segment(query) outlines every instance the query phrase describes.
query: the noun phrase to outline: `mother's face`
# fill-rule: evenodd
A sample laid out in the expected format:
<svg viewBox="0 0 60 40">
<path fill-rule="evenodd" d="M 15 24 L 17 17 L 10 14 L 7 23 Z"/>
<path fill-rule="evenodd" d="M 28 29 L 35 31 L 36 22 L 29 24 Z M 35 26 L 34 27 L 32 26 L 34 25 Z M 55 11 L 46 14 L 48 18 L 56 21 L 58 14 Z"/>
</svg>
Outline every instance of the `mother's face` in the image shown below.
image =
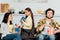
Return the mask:
<svg viewBox="0 0 60 40">
<path fill-rule="evenodd" d="M 13 18 L 11 13 L 8 18 L 9 21 L 12 21 Z"/>
</svg>

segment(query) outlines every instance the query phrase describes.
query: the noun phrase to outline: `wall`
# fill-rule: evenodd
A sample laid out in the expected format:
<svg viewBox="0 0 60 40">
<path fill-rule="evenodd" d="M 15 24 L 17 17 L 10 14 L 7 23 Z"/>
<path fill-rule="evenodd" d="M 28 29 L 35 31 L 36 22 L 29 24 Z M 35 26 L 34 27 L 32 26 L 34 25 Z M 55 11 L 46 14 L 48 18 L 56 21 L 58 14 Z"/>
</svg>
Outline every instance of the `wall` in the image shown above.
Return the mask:
<svg viewBox="0 0 60 40">
<path fill-rule="evenodd" d="M 44 13 L 44 11 L 48 8 L 51 8 L 55 10 L 55 15 L 54 19 L 58 22 L 60 23 L 60 18 L 59 20 L 60 14 L 59 16 L 60 12 L 60 7 L 59 9 L 60 5 L 59 6 L 60 2 L 59 0 L 48 0 L 48 2 L 46 3 L 31 3 L 33 2 L 29 3 L 15 2 L 18 0 L 12 1 L 14 0 L 0 0 L 0 3 L 6 3 L 10 4 L 10 10 L 11 8 L 15 9 L 15 14 L 13 15 L 13 19 L 14 21 L 13 22 L 14 24 L 19 23 L 20 19 L 22 15 L 20 15 L 18 14 L 19 10 L 23 10 L 27 7 L 30 7 L 32 10 L 34 14 L 35 24 L 36 27 L 37 21 L 38 20 L 45 17 L 43 15 L 41 16 L 42 15 L 37 15 L 37 11 L 38 9 L 42 9 Z M 0 24 L 2 20 L 4 14 L 0 14 Z M 26 0 L 26 1 L 27 1 L 28 0 Z M 17 15 L 16 16 L 16 14 L 17 14 Z M 16 21 L 17 21 L 17 22 L 16 23 Z"/>
</svg>

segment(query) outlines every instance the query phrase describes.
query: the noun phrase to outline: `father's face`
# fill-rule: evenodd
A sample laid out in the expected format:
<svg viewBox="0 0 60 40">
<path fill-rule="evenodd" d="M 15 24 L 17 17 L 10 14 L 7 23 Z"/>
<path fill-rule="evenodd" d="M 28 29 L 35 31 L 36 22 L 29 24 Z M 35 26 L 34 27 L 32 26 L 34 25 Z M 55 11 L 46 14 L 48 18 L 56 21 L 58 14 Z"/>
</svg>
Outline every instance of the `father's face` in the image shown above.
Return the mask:
<svg viewBox="0 0 60 40">
<path fill-rule="evenodd" d="M 52 11 L 48 11 L 46 15 L 48 19 L 51 19 L 53 16 L 53 12 Z"/>
</svg>

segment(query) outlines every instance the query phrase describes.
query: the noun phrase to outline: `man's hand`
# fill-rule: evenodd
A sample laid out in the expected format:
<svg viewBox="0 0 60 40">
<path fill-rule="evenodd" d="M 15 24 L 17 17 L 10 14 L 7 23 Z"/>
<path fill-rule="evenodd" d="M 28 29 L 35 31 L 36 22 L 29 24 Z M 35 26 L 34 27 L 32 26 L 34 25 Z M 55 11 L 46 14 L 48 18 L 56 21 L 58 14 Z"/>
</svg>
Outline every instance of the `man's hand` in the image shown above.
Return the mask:
<svg viewBox="0 0 60 40">
<path fill-rule="evenodd" d="M 54 28 L 49 28 L 47 32 L 48 32 L 48 35 L 50 35 L 54 34 L 55 30 L 54 32 Z"/>
<path fill-rule="evenodd" d="M 60 32 L 60 28 L 59 30 L 57 30 L 53 33 L 55 34 Z"/>
<path fill-rule="evenodd" d="M 42 31 L 44 27 L 44 25 L 42 25 L 39 27 L 39 31 Z"/>
</svg>

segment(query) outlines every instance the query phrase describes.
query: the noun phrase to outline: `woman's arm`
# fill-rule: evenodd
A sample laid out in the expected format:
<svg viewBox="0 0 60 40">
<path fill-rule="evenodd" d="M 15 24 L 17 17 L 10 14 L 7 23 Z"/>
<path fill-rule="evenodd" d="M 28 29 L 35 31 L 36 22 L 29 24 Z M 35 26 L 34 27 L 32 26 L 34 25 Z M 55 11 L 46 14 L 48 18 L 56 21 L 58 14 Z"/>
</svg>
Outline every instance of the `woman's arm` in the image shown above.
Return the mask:
<svg viewBox="0 0 60 40">
<path fill-rule="evenodd" d="M 28 27 L 32 26 L 32 20 L 33 19 L 29 18 L 25 21 L 26 22 L 22 21 L 24 23 L 22 24 Z"/>
<path fill-rule="evenodd" d="M 1 24 L 1 32 L 3 35 L 4 31 L 4 26 L 5 25 Z"/>
</svg>

